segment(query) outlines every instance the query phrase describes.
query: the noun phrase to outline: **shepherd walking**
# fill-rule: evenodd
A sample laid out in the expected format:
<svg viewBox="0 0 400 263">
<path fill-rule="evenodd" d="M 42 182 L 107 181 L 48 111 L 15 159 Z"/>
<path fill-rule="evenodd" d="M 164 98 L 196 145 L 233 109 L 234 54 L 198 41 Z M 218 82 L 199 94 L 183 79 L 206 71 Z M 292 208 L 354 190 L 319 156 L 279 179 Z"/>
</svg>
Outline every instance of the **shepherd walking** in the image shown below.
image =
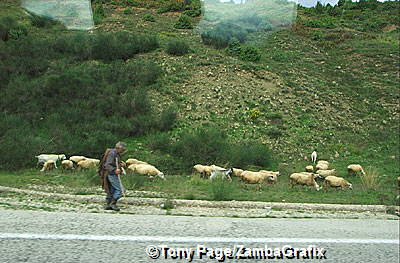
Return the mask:
<svg viewBox="0 0 400 263">
<path fill-rule="evenodd" d="M 99 174 L 101 178 L 103 188 L 107 194 L 106 201 L 106 205 L 105 209 L 108 210 L 121 211 L 117 204 L 118 199 L 122 197 L 124 190 L 119 176 L 121 176 L 123 172 L 121 165 L 121 155 L 126 149 L 126 144 L 122 142 L 118 142 L 113 149 L 107 149 L 102 158 L 99 169 Z"/>
</svg>

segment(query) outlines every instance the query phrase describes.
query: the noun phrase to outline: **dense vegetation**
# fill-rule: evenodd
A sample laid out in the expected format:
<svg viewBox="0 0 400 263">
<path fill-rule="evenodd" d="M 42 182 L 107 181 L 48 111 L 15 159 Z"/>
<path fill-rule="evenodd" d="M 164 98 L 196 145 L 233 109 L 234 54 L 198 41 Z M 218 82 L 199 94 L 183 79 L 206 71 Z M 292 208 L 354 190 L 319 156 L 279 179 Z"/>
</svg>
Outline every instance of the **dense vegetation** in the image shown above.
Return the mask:
<svg viewBox="0 0 400 263">
<path fill-rule="evenodd" d="M 92 0 L 96 28 L 91 33 L 67 31 L 64 27 L 51 19 L 25 14 L 15 0 L 4 0 L 0 5 L 0 169 L 15 169 L 33 166 L 36 153 L 51 153 L 80 154 L 96 157 L 120 139 L 129 143 L 127 156 L 145 160 L 155 165 L 167 174 L 187 174 L 194 163 L 213 163 L 244 168 L 276 168 L 288 173 L 302 169 L 308 162 L 304 159 L 314 149 L 343 173 L 347 165 L 354 162 L 375 167 L 379 176 L 382 196 L 387 186 L 393 192 L 393 179 L 399 172 L 399 109 L 398 75 L 399 61 L 399 1 L 380 3 L 374 0 L 364 0 L 357 3 L 341 0 L 336 7 L 319 5 L 314 8 L 298 8 L 294 23 L 287 16 L 279 24 L 262 14 L 246 13 L 239 17 L 240 11 L 231 9 L 228 19 L 216 19 L 215 12 L 201 16 L 200 1 L 190 0 L 157 1 L 149 0 Z M 201 26 L 211 24 L 212 28 Z"/>
</svg>

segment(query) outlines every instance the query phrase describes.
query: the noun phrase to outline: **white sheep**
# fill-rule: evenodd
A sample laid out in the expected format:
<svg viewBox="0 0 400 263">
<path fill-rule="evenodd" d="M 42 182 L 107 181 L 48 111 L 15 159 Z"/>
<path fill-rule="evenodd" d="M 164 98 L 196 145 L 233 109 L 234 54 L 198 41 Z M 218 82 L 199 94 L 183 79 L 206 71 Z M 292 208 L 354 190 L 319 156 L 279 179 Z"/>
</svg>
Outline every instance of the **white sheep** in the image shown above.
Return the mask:
<svg viewBox="0 0 400 263">
<path fill-rule="evenodd" d="M 314 167 L 311 165 L 309 165 L 305 167 L 305 171 L 308 172 L 312 173 L 314 171 Z"/>
<path fill-rule="evenodd" d="M 133 171 L 134 172 L 142 175 L 146 175 L 152 177 L 150 178 L 157 176 L 165 180 L 165 178 L 164 173 L 160 172 L 157 168 L 149 164 L 138 164 L 134 166 Z M 128 170 L 130 166 L 131 167 L 130 165 L 128 168 Z"/>
<path fill-rule="evenodd" d="M 233 176 L 240 177 L 241 177 L 241 175 L 244 170 L 237 168 L 233 168 Z"/>
<path fill-rule="evenodd" d="M 61 164 L 63 168 L 63 169 L 68 170 L 72 170 L 74 168 L 73 161 L 69 160 L 63 160 L 61 163 Z"/>
<path fill-rule="evenodd" d="M 79 162 L 87 159 L 87 157 L 83 156 L 72 156 L 68 159 L 71 161 L 77 164 Z"/>
<path fill-rule="evenodd" d="M 210 165 L 210 166 L 198 164 L 193 166 L 194 170 L 198 172 L 203 177 L 210 177 L 213 169 L 216 170 L 225 170 L 227 169 L 214 165 Z"/>
<path fill-rule="evenodd" d="M 99 165 L 100 161 L 100 160 L 88 158 L 86 159 L 81 161 L 77 163 L 77 166 L 82 169 L 88 169 L 95 168 Z"/>
<path fill-rule="evenodd" d="M 58 154 L 60 155 L 52 154 L 41 154 L 37 156 L 35 156 L 38 160 L 38 165 L 43 163 L 43 165 L 46 161 L 53 160 L 55 164 L 55 168 L 57 168 L 56 162 L 60 160 L 61 161 L 66 159 L 66 158 L 65 154 Z"/>
<path fill-rule="evenodd" d="M 311 161 L 315 164 L 317 160 L 317 152 L 315 151 L 313 151 L 311 155 Z"/>
<path fill-rule="evenodd" d="M 329 170 L 319 170 L 315 172 L 322 177 L 332 176 L 336 175 L 336 169 L 333 169 Z"/>
<path fill-rule="evenodd" d="M 331 176 L 327 176 L 325 179 L 325 184 L 326 186 L 335 187 L 339 187 L 342 189 L 346 187 L 347 187 L 350 189 L 352 189 L 352 184 L 348 182 L 348 181 L 341 177 Z"/>
<path fill-rule="evenodd" d="M 216 169 L 212 169 L 211 173 L 210 180 L 214 180 L 218 178 L 221 178 L 226 179 L 230 181 L 232 181 L 231 175 L 233 174 L 233 168 L 231 168 L 227 170 Z"/>
<path fill-rule="evenodd" d="M 363 169 L 361 165 L 357 164 L 352 164 L 347 167 L 349 175 L 352 175 L 360 173 L 363 175 L 365 175 L 364 169 Z"/>
<path fill-rule="evenodd" d="M 274 183 L 276 180 L 276 175 L 262 172 L 247 171 L 243 171 L 241 175 L 242 180 L 250 184 L 260 184 L 266 182 L 270 183 Z"/>
<path fill-rule="evenodd" d="M 316 170 L 328 170 L 329 168 L 329 163 L 330 162 L 321 160 L 319 161 L 318 161 L 316 166 Z"/>
<path fill-rule="evenodd" d="M 315 176 L 313 173 L 301 172 L 299 173 L 294 173 L 290 175 L 290 183 L 291 187 L 292 187 L 297 184 L 301 185 L 314 186 L 318 192 L 320 189 L 320 187 L 315 180 Z"/>
<path fill-rule="evenodd" d="M 129 166 L 133 164 L 149 164 L 146 162 L 142 161 L 132 158 L 129 159 L 125 161 L 125 162 L 127 166 Z"/>
<path fill-rule="evenodd" d="M 48 171 L 52 170 L 56 168 L 56 162 L 53 160 L 49 160 L 47 161 L 43 164 L 43 166 L 41 170 L 40 170 L 41 172 Z"/>
</svg>

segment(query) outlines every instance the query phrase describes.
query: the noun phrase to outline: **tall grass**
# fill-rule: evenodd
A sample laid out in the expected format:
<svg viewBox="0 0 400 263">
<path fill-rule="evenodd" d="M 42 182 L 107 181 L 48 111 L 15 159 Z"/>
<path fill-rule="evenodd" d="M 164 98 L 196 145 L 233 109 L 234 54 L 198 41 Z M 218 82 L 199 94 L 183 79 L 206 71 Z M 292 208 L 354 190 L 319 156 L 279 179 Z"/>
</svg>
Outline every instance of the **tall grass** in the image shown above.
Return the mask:
<svg viewBox="0 0 400 263">
<path fill-rule="evenodd" d="M 367 189 L 375 189 L 379 187 L 380 183 L 379 179 L 380 175 L 380 173 L 378 169 L 371 167 L 367 169 L 366 169 L 364 175 L 360 175 L 360 177 L 363 187 Z"/>
</svg>

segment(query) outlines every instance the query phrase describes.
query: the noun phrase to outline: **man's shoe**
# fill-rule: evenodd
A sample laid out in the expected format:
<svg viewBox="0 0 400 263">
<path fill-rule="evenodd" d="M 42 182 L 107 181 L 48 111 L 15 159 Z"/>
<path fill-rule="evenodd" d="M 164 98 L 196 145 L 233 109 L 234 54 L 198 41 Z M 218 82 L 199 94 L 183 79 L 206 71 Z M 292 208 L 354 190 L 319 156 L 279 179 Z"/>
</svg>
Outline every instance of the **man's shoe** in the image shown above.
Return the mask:
<svg viewBox="0 0 400 263">
<path fill-rule="evenodd" d="M 107 199 L 106 201 L 105 210 L 113 210 L 111 206 L 112 199 L 111 201 L 111 199 Z"/>
<path fill-rule="evenodd" d="M 117 205 L 116 202 L 117 204 L 117 200 L 116 199 L 112 199 L 110 206 L 112 210 L 116 211 L 120 211 L 120 209 Z"/>
</svg>

